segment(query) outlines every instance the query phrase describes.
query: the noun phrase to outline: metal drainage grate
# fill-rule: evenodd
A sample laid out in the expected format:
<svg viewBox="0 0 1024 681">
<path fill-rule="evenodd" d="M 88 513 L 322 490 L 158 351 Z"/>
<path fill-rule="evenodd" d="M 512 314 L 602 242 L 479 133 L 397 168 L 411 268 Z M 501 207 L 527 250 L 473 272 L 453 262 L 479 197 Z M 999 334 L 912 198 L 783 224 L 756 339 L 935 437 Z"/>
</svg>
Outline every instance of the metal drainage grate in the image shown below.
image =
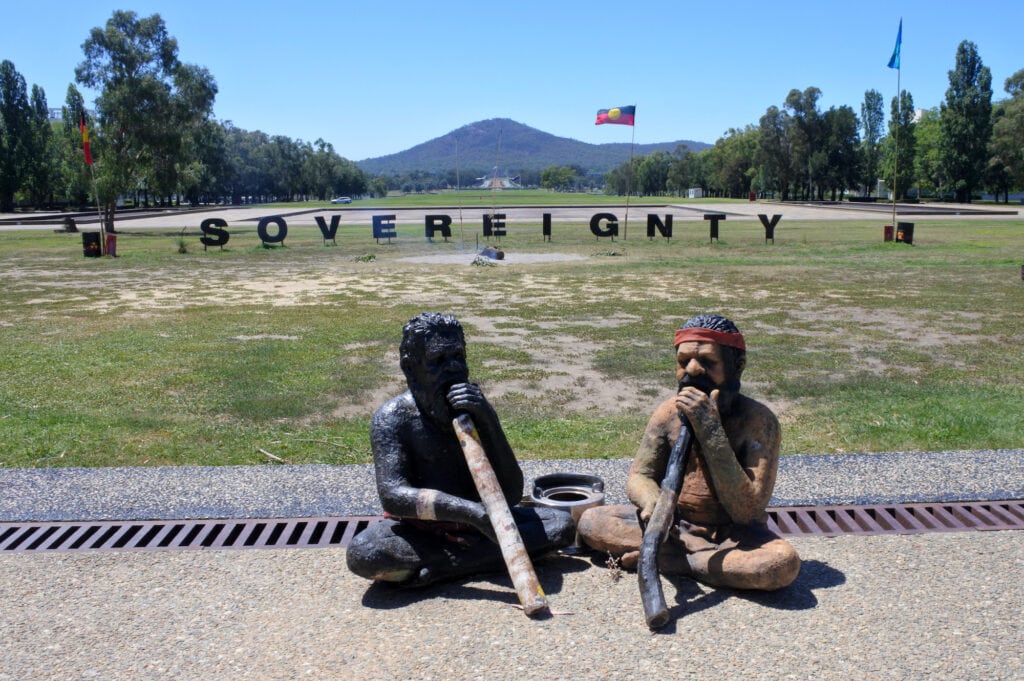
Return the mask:
<svg viewBox="0 0 1024 681">
<path fill-rule="evenodd" d="M 347 547 L 356 534 L 382 518 L 378 516 L 275 519 L 244 519 L 16 523 L 0 523 L 0 553 L 93 551 L 242 549 Z M 768 508 L 768 526 L 783 536 L 834 536 L 844 534 L 910 534 L 914 533 L 1024 529 L 1024 501 L 1003 501 Z"/>
<path fill-rule="evenodd" d="M 49 552 L 139 550 L 309 548 L 347 547 L 354 536 L 368 526 L 382 519 L 377 516 L 353 516 L 348 517 L 279 519 L 128 521 L 29 523 L 0 523 L 0 552 Z"/>
<path fill-rule="evenodd" d="M 1024 529 L 1024 500 L 1004 501 L 894 504 L 884 505 L 793 507 L 768 508 L 770 528 L 785 536 L 805 535 L 832 536 L 847 534 L 913 534 L 917 533 Z"/>
</svg>

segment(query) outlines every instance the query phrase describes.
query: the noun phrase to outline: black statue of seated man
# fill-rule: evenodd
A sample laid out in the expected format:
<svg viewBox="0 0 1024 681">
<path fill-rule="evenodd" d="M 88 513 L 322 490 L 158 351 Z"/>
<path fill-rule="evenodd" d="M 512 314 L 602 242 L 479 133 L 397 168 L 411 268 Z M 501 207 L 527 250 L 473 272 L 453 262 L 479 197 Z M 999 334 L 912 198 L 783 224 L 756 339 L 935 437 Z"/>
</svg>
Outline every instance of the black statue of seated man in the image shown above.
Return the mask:
<svg viewBox="0 0 1024 681">
<path fill-rule="evenodd" d="M 531 558 L 573 543 L 576 530 L 569 514 L 559 509 L 516 507 L 523 494 L 523 475 L 494 409 L 476 384 L 469 383 L 463 329 L 452 315 L 424 312 L 411 320 L 404 326 L 399 359 L 409 390 L 381 405 L 371 420 L 371 441 L 378 490 L 385 518 L 357 535 L 347 550 L 347 564 L 353 573 L 372 580 L 419 586 L 439 580 L 504 569 L 504 560 L 451 422 L 455 415 L 466 412 L 472 419 Z"/>
</svg>

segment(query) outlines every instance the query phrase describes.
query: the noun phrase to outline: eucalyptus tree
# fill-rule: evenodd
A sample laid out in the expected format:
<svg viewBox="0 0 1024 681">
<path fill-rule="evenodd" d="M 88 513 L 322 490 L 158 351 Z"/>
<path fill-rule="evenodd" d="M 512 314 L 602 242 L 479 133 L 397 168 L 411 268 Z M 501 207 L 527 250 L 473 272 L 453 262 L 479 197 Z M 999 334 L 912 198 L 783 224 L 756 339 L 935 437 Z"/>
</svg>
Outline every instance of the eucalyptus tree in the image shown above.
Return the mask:
<svg viewBox="0 0 1024 681">
<path fill-rule="evenodd" d="M 269 196 L 272 190 L 273 181 L 271 175 L 272 167 L 268 152 L 271 137 L 261 131 L 248 131 L 235 127 L 228 122 L 225 126 L 227 137 L 227 155 L 231 170 L 230 176 L 231 180 L 229 192 L 232 203 L 245 203 L 252 197 L 257 201 L 261 197 Z"/>
<path fill-rule="evenodd" d="M 388 183 L 386 179 L 382 177 L 376 177 L 369 181 L 368 187 L 368 191 L 371 196 L 379 198 L 383 198 L 387 196 L 388 192 Z"/>
<path fill-rule="evenodd" d="M 153 181 L 156 191 L 165 192 L 176 186 L 175 166 L 181 159 L 183 127 L 205 120 L 211 115 L 216 86 L 206 69 L 183 64 L 179 61 L 177 41 L 169 35 L 160 14 L 139 18 L 134 12 L 117 10 L 102 28 L 93 28 L 83 45 L 85 60 L 74 70 L 78 84 L 100 91 L 96 104 L 98 126 L 94 140 L 96 177 L 105 226 L 112 228 L 118 196 L 135 191 L 143 180 Z"/>
<path fill-rule="evenodd" d="M 861 123 L 863 130 L 860 148 L 860 181 L 866 196 L 870 196 L 879 178 L 879 168 L 881 156 L 881 141 L 884 122 L 883 97 L 877 90 L 872 89 L 865 92 L 865 97 L 861 107 Z"/>
<path fill-rule="evenodd" d="M 949 84 L 944 101 L 940 106 L 943 137 L 942 156 L 946 174 L 950 179 L 958 202 L 969 202 L 974 191 L 982 185 L 987 162 L 988 146 L 992 133 L 992 95 L 990 70 L 984 66 L 974 43 L 964 40 L 958 47 L 954 69 L 948 72 Z"/>
<path fill-rule="evenodd" d="M 671 165 L 671 156 L 667 151 L 659 150 L 651 153 L 643 157 L 637 169 L 635 185 L 640 195 L 651 196 L 665 195 L 667 185 L 667 180 Z"/>
<path fill-rule="evenodd" d="M 710 188 L 714 194 L 735 198 L 745 198 L 749 193 L 755 173 L 754 168 L 758 144 L 759 130 L 750 125 L 743 129 L 731 128 L 720 138 L 716 141 L 715 145 L 701 153 L 706 160 Z"/>
<path fill-rule="evenodd" d="M 270 143 L 264 151 L 271 180 L 271 194 L 278 200 L 290 200 L 303 189 L 302 172 L 306 155 L 300 143 L 284 135 L 275 135 L 270 138 Z"/>
<path fill-rule="evenodd" d="M 558 191 L 566 191 L 571 189 L 577 177 L 576 170 L 569 166 L 550 165 L 542 170 L 541 177 L 540 186 L 546 189 Z"/>
<path fill-rule="evenodd" d="M 673 195 L 685 195 L 688 189 L 694 186 L 694 178 L 695 174 L 693 166 L 695 154 L 686 144 L 681 144 L 674 149 L 671 156 L 671 161 L 668 175 L 666 179 L 666 190 Z"/>
<path fill-rule="evenodd" d="M 31 111 L 24 77 L 19 73 L 11 61 L 3 60 L 0 64 L 0 212 L 13 212 L 15 195 L 24 183 L 30 151 L 31 123 Z"/>
<path fill-rule="evenodd" d="M 933 194 L 941 197 L 949 183 L 946 177 L 941 157 L 942 133 L 939 108 L 924 110 L 916 122 L 914 128 L 915 150 L 914 176 L 917 183 L 919 196 Z"/>
<path fill-rule="evenodd" d="M 620 164 L 605 174 L 605 183 L 604 192 L 608 195 L 624 195 L 636 193 L 636 179 L 639 173 L 639 168 L 643 157 L 635 157 L 630 161 L 626 161 Z"/>
<path fill-rule="evenodd" d="M 329 199 L 334 190 L 334 186 L 340 174 L 340 157 L 335 153 L 333 145 L 318 137 L 312 148 L 312 153 L 307 156 L 303 171 L 313 195 L 320 200 Z"/>
<path fill-rule="evenodd" d="M 212 120 L 207 120 L 189 130 L 184 139 L 182 158 L 177 171 L 180 194 L 193 205 L 203 202 L 207 203 L 229 194 L 234 170 L 230 163 L 227 146 L 227 132 L 223 124 Z"/>
<path fill-rule="evenodd" d="M 1021 69 L 1006 80 L 1003 87 L 1011 98 L 1000 103 L 998 114 L 995 118 L 993 126 L 993 133 L 990 149 L 993 163 L 999 163 L 1005 170 L 1008 189 L 1024 189 L 1024 69 Z"/>
<path fill-rule="evenodd" d="M 826 166 L 827 153 L 824 147 L 822 117 L 817 104 L 821 94 L 821 89 L 812 86 L 802 90 L 792 89 L 785 100 L 785 108 L 790 111 L 794 125 L 791 140 L 793 144 L 792 151 L 794 164 L 798 177 L 806 180 L 806 185 L 800 184 L 801 188 L 806 190 L 806 198 L 814 198 L 814 185 L 818 186 L 818 199 L 823 195 L 822 181 Z"/>
<path fill-rule="evenodd" d="M 859 134 L 860 123 L 852 107 L 844 105 L 839 107 L 832 107 L 823 115 L 824 143 L 826 151 L 826 163 L 823 178 L 823 188 L 831 192 L 831 200 L 842 199 L 846 189 L 856 185 L 860 176 L 859 168 L 860 158 L 858 152 L 861 142 Z"/>
<path fill-rule="evenodd" d="M 85 105 L 83 97 L 74 84 L 68 84 L 60 122 L 56 129 L 55 143 L 59 160 L 58 177 L 58 194 L 62 199 L 75 206 L 87 205 L 92 188 L 89 169 L 85 162 L 80 127 L 80 123 L 84 118 Z"/>
<path fill-rule="evenodd" d="M 777 190 L 780 194 L 780 200 L 789 200 L 791 187 L 796 177 L 793 148 L 794 126 L 793 119 L 786 111 L 771 105 L 759 121 L 758 147 L 755 157 L 758 170 L 760 187 L 765 191 Z"/>
<path fill-rule="evenodd" d="M 45 92 L 41 87 L 33 84 L 30 97 L 29 148 L 26 161 L 24 189 L 32 205 L 37 208 L 52 204 L 57 182 L 58 157 Z"/>
</svg>

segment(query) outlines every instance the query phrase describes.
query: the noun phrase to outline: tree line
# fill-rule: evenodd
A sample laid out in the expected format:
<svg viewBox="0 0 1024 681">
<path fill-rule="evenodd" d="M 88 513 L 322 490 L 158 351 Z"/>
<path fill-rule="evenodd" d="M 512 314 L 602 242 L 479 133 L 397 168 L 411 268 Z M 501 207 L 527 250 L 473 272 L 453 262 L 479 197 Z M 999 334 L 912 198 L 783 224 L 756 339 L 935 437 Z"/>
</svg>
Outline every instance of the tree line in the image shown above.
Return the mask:
<svg viewBox="0 0 1024 681">
<path fill-rule="evenodd" d="M 322 139 L 310 142 L 240 128 L 212 117 L 217 82 L 205 68 L 180 61 L 176 44 L 158 14 L 142 18 L 129 11 L 116 11 L 104 27 L 93 28 L 83 45 L 84 60 L 75 68 L 75 83 L 69 85 L 58 117 L 51 117 L 43 88 L 30 87 L 11 61 L 0 61 L 0 212 L 10 212 L 17 205 L 39 207 L 100 205 L 109 226 L 117 204 L 126 197 L 136 205 L 262 202 L 272 200 L 328 199 L 339 195 L 384 195 L 391 189 L 413 192 L 473 186 L 474 171 L 411 172 L 401 176 L 369 177 Z M 972 42 L 961 42 L 944 103 L 917 116 L 911 94 L 904 89 L 891 103 L 887 131 L 882 94 L 866 91 L 859 115 L 848 105 L 819 110 L 820 88 L 792 89 L 780 106 L 770 105 L 757 124 L 728 130 L 711 148 L 698 152 L 683 147 L 636 157 L 600 177 L 574 164 L 521 172 L 520 184 L 564 191 L 603 189 L 610 195 L 682 195 L 696 187 L 706 196 L 743 198 L 752 193 L 784 199 L 842 200 L 850 191 L 867 200 L 878 193 L 878 180 L 899 198 L 933 196 L 968 201 L 984 188 L 1005 198 L 1024 184 L 1024 68 L 1009 78 L 1004 87 L 1010 98 L 992 104 L 991 75 Z M 99 91 L 94 110 L 88 110 L 76 84 Z M 83 126 L 96 162 L 86 165 L 83 149 Z"/>
<path fill-rule="evenodd" d="M 975 45 L 965 40 L 959 45 L 944 102 L 937 108 L 916 112 L 911 94 L 905 90 L 892 99 L 886 132 L 882 95 L 875 90 L 866 91 L 859 117 L 850 106 L 832 107 L 822 113 L 818 105 L 820 88 L 792 89 L 781 106 L 769 106 L 757 124 L 729 130 L 711 148 L 696 153 L 682 146 L 673 152 L 656 152 L 622 164 L 607 174 L 605 188 L 608 194 L 683 195 L 691 188 L 700 188 L 704 196 L 744 198 L 750 194 L 771 195 L 784 200 L 842 200 L 848 191 L 867 201 L 878 192 L 878 181 L 898 199 L 936 197 L 967 203 L 984 189 L 1008 202 L 1009 192 L 1024 189 L 1024 68 L 1005 81 L 1004 88 L 1010 98 L 992 104 L 991 72 L 983 64 Z"/>
<path fill-rule="evenodd" d="M 212 109 L 218 86 L 206 68 L 179 61 L 176 40 L 169 35 L 159 14 L 140 19 L 134 12 L 116 11 L 103 28 L 93 28 L 83 45 L 84 59 L 75 70 L 75 83 L 99 90 L 94 112 L 87 109 L 76 84 L 69 85 L 59 117 L 51 118 L 44 90 L 35 84 L 28 91 L 25 79 L 8 59 L 0 63 L 0 211 L 13 211 L 16 201 L 36 207 L 91 205 L 90 197 L 101 206 L 106 224 L 111 225 L 117 203 L 127 196 L 137 204 L 244 202 L 312 198 L 324 200 L 341 194 L 364 195 L 373 185 L 361 170 L 321 138 L 312 143 L 235 127 L 230 121 L 213 120 Z M 88 166 L 83 147 L 87 137 L 94 163 Z"/>
</svg>

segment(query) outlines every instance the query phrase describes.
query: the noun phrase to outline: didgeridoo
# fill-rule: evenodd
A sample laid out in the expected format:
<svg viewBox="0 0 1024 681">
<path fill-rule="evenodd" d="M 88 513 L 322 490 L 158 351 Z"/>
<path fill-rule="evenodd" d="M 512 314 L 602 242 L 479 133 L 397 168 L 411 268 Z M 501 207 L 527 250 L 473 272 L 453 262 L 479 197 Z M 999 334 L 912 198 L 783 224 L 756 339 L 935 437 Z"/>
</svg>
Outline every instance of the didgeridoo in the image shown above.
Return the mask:
<svg viewBox="0 0 1024 681">
<path fill-rule="evenodd" d="M 472 477 L 495 533 L 504 560 L 519 600 L 526 614 L 532 616 L 549 613 L 547 601 L 496 475 L 487 457 L 472 419 L 467 414 L 460 414 L 452 422 Z"/>
<path fill-rule="evenodd" d="M 674 518 L 686 463 L 686 458 L 692 439 L 692 429 L 686 417 L 682 417 L 682 427 L 668 458 L 666 472 L 661 484 L 661 492 L 651 516 L 644 529 L 637 568 L 638 580 L 646 621 L 651 630 L 661 629 L 668 622 L 669 614 L 658 571 L 658 554 L 662 545 L 667 538 Z"/>
</svg>

